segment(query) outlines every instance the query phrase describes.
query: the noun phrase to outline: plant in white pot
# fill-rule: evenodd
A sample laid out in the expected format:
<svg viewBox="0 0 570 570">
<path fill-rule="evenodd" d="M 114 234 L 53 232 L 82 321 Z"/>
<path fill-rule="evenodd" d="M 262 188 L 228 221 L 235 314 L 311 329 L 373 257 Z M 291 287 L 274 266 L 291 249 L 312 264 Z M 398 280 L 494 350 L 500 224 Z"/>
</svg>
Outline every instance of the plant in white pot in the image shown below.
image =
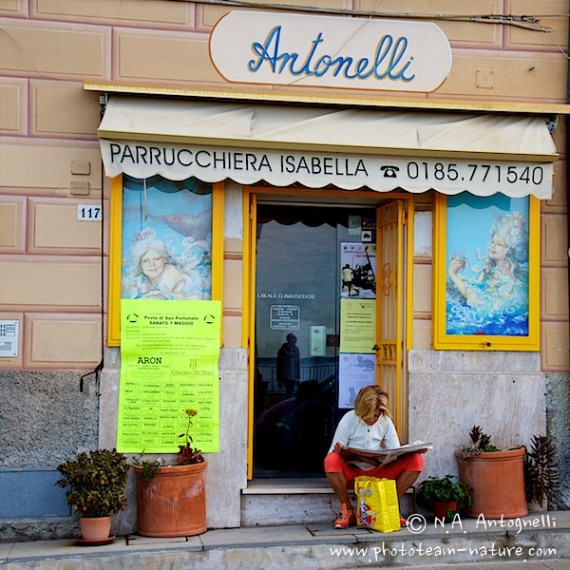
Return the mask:
<svg viewBox="0 0 570 570">
<path fill-rule="evenodd" d="M 80 516 L 80 523 L 83 539 L 88 542 L 101 543 L 111 540 L 110 533 L 112 516 L 126 508 L 127 503 L 125 495 L 125 489 L 130 466 L 125 455 L 116 451 L 103 449 L 77 453 L 75 457 L 60 464 L 56 469 L 64 476 L 55 483 L 62 488 L 68 488 L 65 494 L 67 502 Z"/>
</svg>

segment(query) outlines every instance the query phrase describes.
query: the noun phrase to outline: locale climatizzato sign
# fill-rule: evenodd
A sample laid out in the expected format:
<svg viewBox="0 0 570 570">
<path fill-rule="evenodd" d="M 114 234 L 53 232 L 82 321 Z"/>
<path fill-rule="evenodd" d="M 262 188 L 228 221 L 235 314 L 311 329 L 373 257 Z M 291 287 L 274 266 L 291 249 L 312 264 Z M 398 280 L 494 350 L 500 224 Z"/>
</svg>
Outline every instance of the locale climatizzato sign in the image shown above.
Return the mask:
<svg viewBox="0 0 570 570">
<path fill-rule="evenodd" d="M 451 70 L 452 56 L 449 41 L 441 29 L 433 23 L 397 20 L 319 16 L 300 14 L 280 14 L 265 12 L 231 11 L 218 21 L 211 32 L 209 46 L 212 63 L 220 74 L 229 82 L 314 87 L 327 87 L 392 91 L 433 92 L 443 83 Z"/>
</svg>

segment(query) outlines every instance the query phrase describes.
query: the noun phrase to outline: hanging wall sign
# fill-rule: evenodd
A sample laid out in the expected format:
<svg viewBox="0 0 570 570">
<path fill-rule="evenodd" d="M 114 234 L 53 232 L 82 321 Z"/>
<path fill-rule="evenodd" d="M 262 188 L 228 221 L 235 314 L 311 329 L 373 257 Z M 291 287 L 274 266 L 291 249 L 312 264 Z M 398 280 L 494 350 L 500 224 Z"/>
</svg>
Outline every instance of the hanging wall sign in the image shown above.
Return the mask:
<svg viewBox="0 0 570 570">
<path fill-rule="evenodd" d="M 220 347 L 221 306 L 220 301 L 121 299 L 121 363 L 117 437 L 117 450 L 127 453 L 174 453 L 184 441 L 178 438 L 187 428 L 185 409 L 192 408 L 198 411 L 192 429 L 193 445 L 204 452 L 217 452 L 219 448 L 219 376 L 218 367 Z"/>
<path fill-rule="evenodd" d="M 432 92 L 442 84 L 450 72 L 452 59 L 450 45 L 442 30 L 433 23 L 408 21 L 318 16 L 295 14 L 253 12 L 249 11 L 231 11 L 215 25 L 210 37 L 210 55 L 215 68 L 228 81 L 245 83 L 399 91 Z"/>
</svg>

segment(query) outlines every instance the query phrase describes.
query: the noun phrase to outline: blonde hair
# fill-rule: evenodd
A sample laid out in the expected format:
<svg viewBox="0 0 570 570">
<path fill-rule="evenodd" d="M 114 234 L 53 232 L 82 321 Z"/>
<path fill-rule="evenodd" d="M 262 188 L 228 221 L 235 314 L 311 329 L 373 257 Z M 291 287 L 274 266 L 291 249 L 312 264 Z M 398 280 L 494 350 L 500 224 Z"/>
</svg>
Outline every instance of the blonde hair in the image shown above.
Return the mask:
<svg viewBox="0 0 570 570">
<path fill-rule="evenodd" d="M 372 385 L 364 387 L 360 390 L 355 400 L 354 411 L 355 413 L 360 419 L 371 416 L 378 410 L 386 417 L 391 418 L 391 414 L 389 408 L 389 401 L 388 394 L 382 390 L 379 386 Z"/>
</svg>

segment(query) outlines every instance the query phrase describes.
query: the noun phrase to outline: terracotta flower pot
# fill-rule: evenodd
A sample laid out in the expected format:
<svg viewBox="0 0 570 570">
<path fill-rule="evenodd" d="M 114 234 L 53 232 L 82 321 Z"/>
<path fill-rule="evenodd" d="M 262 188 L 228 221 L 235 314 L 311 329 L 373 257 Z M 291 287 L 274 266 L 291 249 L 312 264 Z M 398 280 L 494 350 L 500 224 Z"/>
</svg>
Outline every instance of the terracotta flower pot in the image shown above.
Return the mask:
<svg viewBox="0 0 570 570">
<path fill-rule="evenodd" d="M 105 517 L 81 517 L 79 521 L 81 531 L 84 541 L 88 541 L 98 543 L 105 541 L 109 538 L 112 520 L 112 516 L 107 516 Z"/>
<path fill-rule="evenodd" d="M 435 516 L 439 519 L 447 519 L 448 511 L 454 514 L 457 512 L 458 502 L 456 501 L 450 501 L 446 502 L 438 501 L 434 501 L 433 506 L 433 511 Z"/>
<path fill-rule="evenodd" d="M 472 504 L 464 508 L 463 513 L 467 516 L 475 518 L 483 514 L 487 519 L 514 518 L 524 517 L 529 513 L 525 495 L 524 464 L 525 448 L 522 446 L 511 450 L 492 452 L 484 452 L 465 458 L 457 458 L 459 470 L 459 479 L 473 488 L 472 499 Z"/>
<path fill-rule="evenodd" d="M 197 464 L 165 466 L 159 469 L 157 475 L 148 481 L 140 475 L 141 466 L 134 466 L 137 477 L 137 519 L 138 533 L 144 536 L 155 537 L 167 537 L 188 536 L 200 534 L 206 531 L 206 506 L 205 473 L 207 462 Z"/>
</svg>

